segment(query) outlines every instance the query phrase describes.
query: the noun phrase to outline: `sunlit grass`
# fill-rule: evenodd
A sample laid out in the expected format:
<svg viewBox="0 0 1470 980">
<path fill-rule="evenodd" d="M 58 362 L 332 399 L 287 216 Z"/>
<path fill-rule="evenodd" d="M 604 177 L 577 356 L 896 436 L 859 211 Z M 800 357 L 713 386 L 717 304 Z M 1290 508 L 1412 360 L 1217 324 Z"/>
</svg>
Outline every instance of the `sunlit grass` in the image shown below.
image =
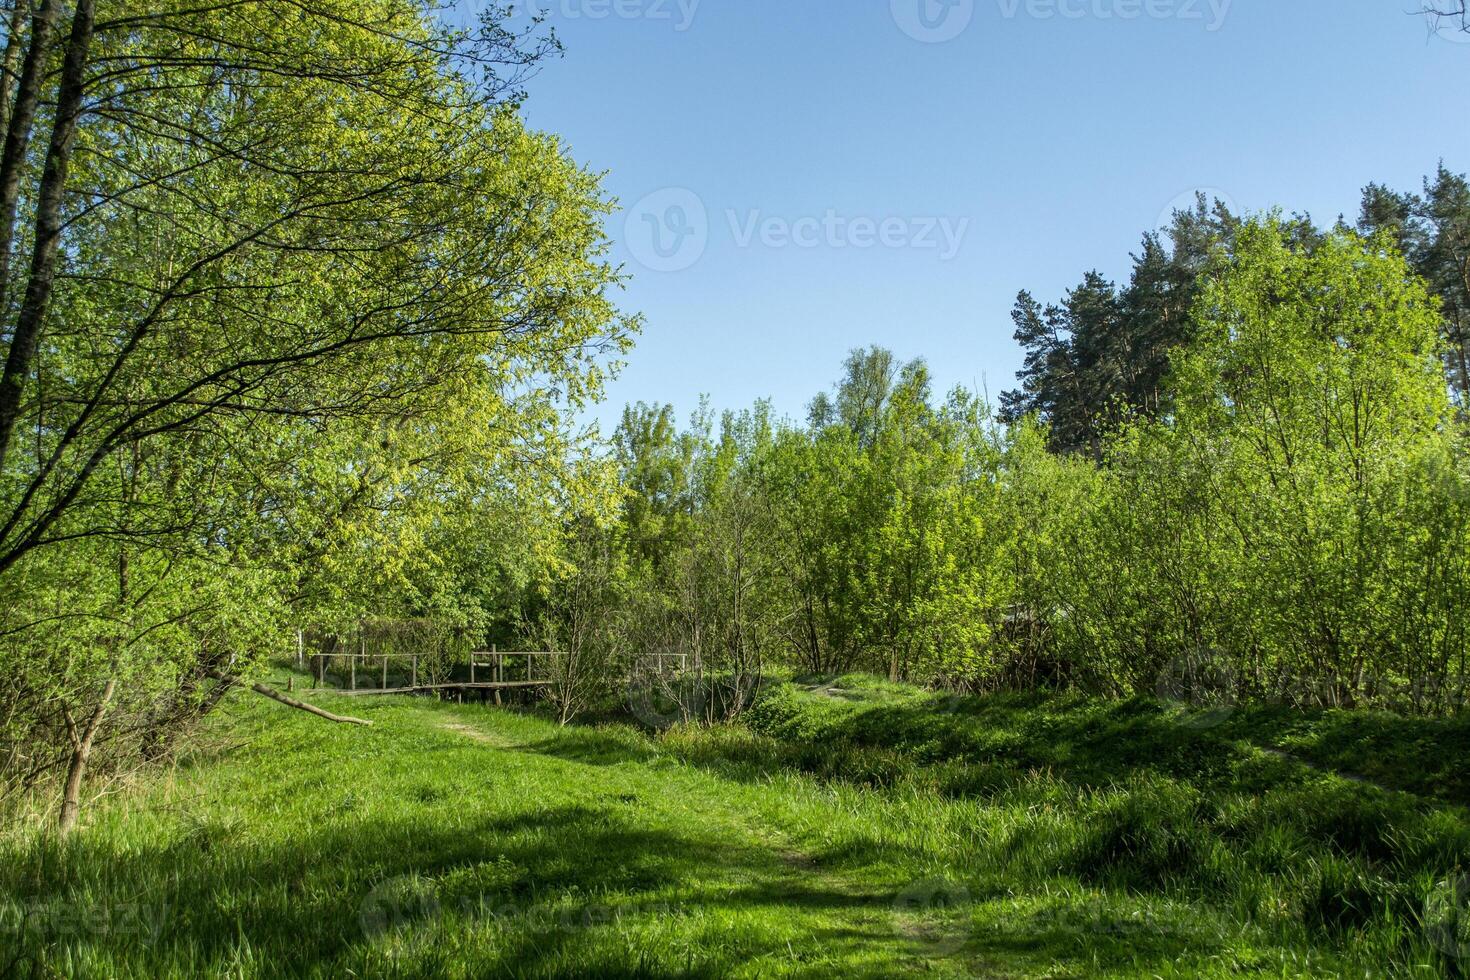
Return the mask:
<svg viewBox="0 0 1470 980">
<path fill-rule="evenodd" d="M 85 831 L 63 844 L 35 830 L 11 835 L 0 848 L 0 975 L 169 976 L 458 976 L 885 975 L 919 969 L 938 976 L 1289 976 L 1444 975 L 1456 969 L 1455 896 L 1439 885 L 1467 867 L 1470 839 L 1463 810 L 1337 778 L 1251 749 L 1247 716 L 1202 732 L 1155 705 L 1099 705 L 1075 699 L 944 700 L 845 678 L 832 693 L 780 692 L 753 718 L 754 727 L 675 731 L 656 738 L 622 725 L 560 729 L 533 715 L 407 699 L 354 700 L 351 710 L 376 722 L 370 729 L 333 726 L 260 700 L 237 697 L 214 725 L 240 746 L 225 754 L 201 753 L 143 789 L 94 808 Z"/>
</svg>

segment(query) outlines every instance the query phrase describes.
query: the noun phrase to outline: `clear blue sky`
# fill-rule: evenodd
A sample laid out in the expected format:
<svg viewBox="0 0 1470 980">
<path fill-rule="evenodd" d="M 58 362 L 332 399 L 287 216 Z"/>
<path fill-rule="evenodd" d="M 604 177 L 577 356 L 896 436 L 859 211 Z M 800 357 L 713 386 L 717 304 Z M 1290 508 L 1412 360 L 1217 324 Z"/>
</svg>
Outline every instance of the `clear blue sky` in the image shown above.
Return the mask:
<svg viewBox="0 0 1470 980">
<path fill-rule="evenodd" d="M 1323 223 L 1356 210 L 1359 188 L 1371 179 L 1409 190 L 1442 158 L 1456 171 L 1470 169 L 1464 94 L 1470 90 L 1470 45 L 1432 36 L 1405 0 L 693 0 L 538 0 L 568 49 L 529 83 L 531 124 L 563 135 L 577 160 L 606 174 L 606 188 L 626 207 L 608 226 L 633 280 L 621 302 L 646 317 L 646 329 L 598 417 L 613 421 L 629 400 L 670 401 L 685 415 L 706 392 L 717 408 L 743 407 L 762 396 L 793 417 L 834 378 L 848 349 L 874 342 L 929 361 L 940 389 L 959 383 L 1005 390 L 1020 362 L 1008 314 L 1019 288 L 1052 300 L 1091 267 L 1120 278 L 1141 234 L 1194 188 L 1216 188 L 1241 208 L 1306 210 Z M 667 256 L 652 249 L 656 228 Z"/>
</svg>

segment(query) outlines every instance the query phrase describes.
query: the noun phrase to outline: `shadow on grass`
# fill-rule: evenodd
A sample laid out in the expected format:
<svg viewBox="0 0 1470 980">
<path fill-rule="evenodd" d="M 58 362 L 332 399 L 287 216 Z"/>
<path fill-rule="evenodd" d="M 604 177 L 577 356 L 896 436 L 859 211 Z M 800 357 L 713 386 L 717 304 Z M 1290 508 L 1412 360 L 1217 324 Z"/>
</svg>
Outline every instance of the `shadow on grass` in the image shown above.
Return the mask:
<svg viewBox="0 0 1470 980">
<path fill-rule="evenodd" d="M 208 826 L 156 846 L 119 849 L 85 835 L 65 845 L 38 841 L 27 854 L 9 854 L 3 879 L 8 898 L 31 916 L 8 933 L 33 955 L 73 944 L 103 948 L 119 962 L 225 963 L 238 956 L 242 943 L 272 964 L 268 974 L 298 974 L 355 962 L 369 947 L 416 933 L 476 935 L 480 964 L 493 970 L 537 972 L 538 963 L 573 962 L 579 949 L 621 922 L 704 916 L 709 911 L 886 908 L 892 896 L 848 893 L 804 885 L 774 853 L 640 826 L 614 807 L 562 806 L 470 821 L 449 831 L 408 821 L 337 824 L 281 841 L 274 846 L 226 839 L 204 847 Z M 120 899 L 152 906 L 136 918 L 136 929 L 93 931 Z"/>
<path fill-rule="evenodd" d="M 272 823 L 267 812 L 236 815 L 218 811 L 154 834 L 84 833 L 64 843 L 42 838 L 0 853 L 0 898 L 25 915 L 19 923 L 0 922 L 15 959 L 0 956 L 0 976 L 54 975 L 167 976 L 722 976 L 757 961 L 799 975 L 889 976 L 933 963 L 969 974 L 1044 967 L 1074 956 L 1079 964 L 1168 964 L 1182 955 L 1212 956 L 1214 941 L 1164 932 L 1146 942 L 1096 938 L 1097 920 L 1076 923 L 1010 914 L 978 924 L 969 905 L 933 907 L 924 893 L 914 902 L 880 881 L 843 878 L 828 872 L 836 854 L 814 861 L 694 820 L 643 814 L 640 797 L 670 790 L 649 772 L 631 793 L 605 767 L 646 760 L 651 749 L 615 731 L 566 732 L 511 750 L 523 758 L 511 789 L 492 782 L 485 801 L 425 792 L 428 773 L 367 766 L 313 782 L 324 799 L 349 786 L 365 803 L 302 822 Z M 460 771 L 496 767 L 504 757 L 468 745 L 448 763 Z M 536 780 L 545 778 L 546 797 L 535 796 Z"/>
<path fill-rule="evenodd" d="M 1078 943 L 1034 934 L 1020 921 L 1007 933 L 959 926 L 958 942 L 938 947 L 921 931 L 913 935 L 894 919 L 895 895 L 883 889 L 830 886 L 769 851 L 641 828 L 607 810 L 572 806 L 473 822 L 451 833 L 391 823 L 336 827 L 269 847 L 247 845 L 199 847 L 195 838 L 122 853 L 84 838 L 63 847 L 48 846 L 27 856 L 21 876 L 6 875 L 24 907 L 70 908 L 71 914 L 23 927 L 9 975 L 48 974 L 59 962 L 105 964 L 112 975 L 162 976 L 230 972 L 263 976 L 310 975 L 722 976 L 750 960 L 774 956 L 798 974 L 805 956 L 814 976 L 841 962 L 853 976 L 884 976 L 929 959 L 986 961 L 1003 952 L 1013 966 L 1021 953 L 1041 964 Z M 158 913 L 136 918 L 137 928 L 89 934 L 85 923 L 101 923 L 109 892 L 158 906 Z M 1160 963 L 1180 953 L 1177 946 L 1159 951 Z M 1116 954 L 1135 961 L 1136 948 Z"/>
<path fill-rule="evenodd" d="M 1109 702 L 1074 694 L 1027 693 L 986 696 L 894 695 L 886 691 L 844 688 L 842 698 L 827 695 L 828 685 L 787 686 L 772 692 L 749 716 L 752 729 L 770 737 L 778 752 L 763 752 L 765 766 L 792 766 L 823 776 L 882 786 L 921 768 L 950 767 L 952 774 L 980 769 L 979 794 L 994 786 L 982 775 L 986 767 L 1049 773 L 1081 789 L 1100 789 L 1144 773 L 1179 780 L 1203 790 L 1250 789 L 1253 777 L 1272 787 L 1313 782 L 1325 771 L 1442 803 L 1470 807 L 1470 717 L 1451 719 L 1406 718 L 1385 713 L 1258 706 L 1195 712 L 1146 697 Z M 938 791 L 970 796 L 964 783 L 939 781 Z M 1284 755 L 1265 759 L 1255 749 L 1284 750 Z M 754 752 L 744 763 L 761 762 Z"/>
<path fill-rule="evenodd" d="M 162 821 L 154 831 L 85 833 L 61 845 L 50 839 L 0 846 L 0 975 L 195 976 L 723 976 L 740 968 L 813 975 L 889 976 L 929 965 L 978 975 L 1043 971 L 1069 964 L 1084 973 L 1115 966 L 1148 975 L 1218 956 L 1231 942 L 1199 926 L 1185 907 L 1203 895 L 1205 908 L 1225 894 L 1204 872 L 1222 853 L 1264 848 L 1249 860 L 1301 878 L 1330 924 L 1346 909 L 1393 907 L 1404 922 L 1423 901 L 1411 878 L 1470 860 L 1470 845 L 1461 824 L 1420 825 L 1418 809 L 1352 784 L 1329 785 L 1279 760 L 1252 759 L 1244 775 L 1261 783 L 1260 799 L 1238 792 L 1246 759 L 1231 746 L 1236 734 L 1264 730 L 1241 717 L 1209 731 L 1188 730 L 1159 705 L 1037 698 L 871 700 L 868 704 L 798 695 L 789 703 L 772 697 L 753 718 L 757 733 L 734 729 L 669 734 L 659 743 L 622 727 L 550 729 L 506 724 L 532 735 L 524 745 L 483 744 L 443 730 L 443 721 L 473 721 L 469 711 L 427 717 L 419 705 L 363 704 L 385 723 L 369 731 L 261 724 L 252 751 L 218 764 L 234 777 L 260 780 L 238 796 L 241 814 L 220 803 L 192 821 Z M 870 837 L 840 839 L 816 856 L 788 853 L 701 814 L 659 770 L 677 759 L 741 782 L 758 783 L 787 768 L 870 785 L 935 784 L 934 807 L 950 796 L 989 796 L 1004 805 L 1066 807 L 1077 839 L 1057 848 L 1052 823 L 1021 823 L 988 844 L 1005 873 L 978 876 L 956 908 L 893 878 L 895 846 L 878 826 Z M 1101 905 L 1027 903 L 1059 874 L 1097 886 Z M 1165 922 L 1138 917 L 1137 896 L 1164 896 L 1185 911 Z M 253 771 L 263 758 L 290 751 L 294 763 L 284 776 Z M 312 800 L 311 816 L 282 818 L 294 796 Z M 1033 769 L 1050 773 L 1035 786 L 1026 782 Z"/>
</svg>

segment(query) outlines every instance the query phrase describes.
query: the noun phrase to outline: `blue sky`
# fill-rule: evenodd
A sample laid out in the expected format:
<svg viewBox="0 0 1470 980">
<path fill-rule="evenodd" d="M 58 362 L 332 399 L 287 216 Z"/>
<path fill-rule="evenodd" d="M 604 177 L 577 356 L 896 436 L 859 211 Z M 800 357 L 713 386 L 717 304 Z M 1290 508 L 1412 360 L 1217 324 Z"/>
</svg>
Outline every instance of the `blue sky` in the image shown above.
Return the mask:
<svg viewBox="0 0 1470 980">
<path fill-rule="evenodd" d="M 1091 268 L 1122 277 L 1141 233 L 1197 188 L 1213 189 L 1240 208 L 1304 210 L 1324 222 L 1356 210 L 1358 191 L 1370 179 L 1408 190 L 1442 158 L 1455 170 L 1470 170 L 1470 128 L 1464 124 L 1470 45 L 1431 35 L 1409 0 L 537 0 L 567 48 L 529 84 L 528 118 L 535 127 L 562 134 L 576 160 L 606 174 L 606 187 L 625 207 L 608 225 L 632 281 L 620 301 L 646 317 L 646 329 L 598 417 L 610 423 L 629 400 L 666 401 L 686 414 L 706 392 L 717 408 L 737 408 L 769 396 L 780 413 L 800 416 L 809 397 L 832 382 L 848 349 L 874 342 L 929 361 L 940 389 L 959 383 L 1003 391 L 1021 362 L 1008 314 L 1019 288 L 1053 299 Z"/>
</svg>

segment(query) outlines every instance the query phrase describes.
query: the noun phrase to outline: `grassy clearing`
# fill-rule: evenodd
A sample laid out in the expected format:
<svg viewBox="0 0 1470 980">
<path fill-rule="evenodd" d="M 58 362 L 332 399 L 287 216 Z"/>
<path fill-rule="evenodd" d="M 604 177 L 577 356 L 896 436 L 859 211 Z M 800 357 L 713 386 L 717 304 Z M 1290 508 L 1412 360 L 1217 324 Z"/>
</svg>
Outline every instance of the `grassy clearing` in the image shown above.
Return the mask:
<svg viewBox="0 0 1470 980">
<path fill-rule="evenodd" d="M 925 971 L 936 976 L 1453 976 L 1470 941 L 1448 915 L 1461 905 L 1437 884 L 1470 867 L 1470 822 L 1424 765 L 1381 770 L 1350 735 L 1374 719 L 1239 714 L 1207 722 L 1144 702 L 1106 705 L 1062 698 L 947 700 L 850 677 L 829 685 L 777 689 L 745 728 L 671 732 L 658 740 L 618 725 L 561 730 L 535 716 L 407 699 L 353 700 L 351 711 L 376 721 L 370 730 L 332 725 L 241 695 L 215 723 L 238 747 L 186 760 L 171 777 L 95 808 L 86 831 L 64 842 L 19 831 L 0 844 L 0 976 L 827 976 Z M 1464 728 L 1416 722 L 1417 740 L 1391 742 L 1407 761 L 1438 759 Z M 1255 742 L 1399 783 L 1413 793 L 1387 791 L 1256 751 Z"/>
</svg>

